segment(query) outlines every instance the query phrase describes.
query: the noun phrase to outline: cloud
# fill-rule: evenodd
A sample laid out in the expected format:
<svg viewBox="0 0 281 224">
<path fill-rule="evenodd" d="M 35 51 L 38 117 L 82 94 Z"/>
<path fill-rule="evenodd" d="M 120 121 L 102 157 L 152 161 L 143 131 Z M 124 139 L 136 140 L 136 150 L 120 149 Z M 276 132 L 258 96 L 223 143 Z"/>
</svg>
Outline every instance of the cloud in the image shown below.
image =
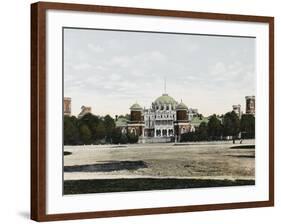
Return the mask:
<svg viewBox="0 0 281 224">
<path fill-rule="evenodd" d="M 116 81 L 120 80 L 121 77 L 119 77 L 121 76 L 115 73 L 114 73 L 110 75 L 110 80 L 112 81 Z"/>
<path fill-rule="evenodd" d="M 226 72 L 226 68 L 225 64 L 219 61 L 220 62 L 217 62 L 213 65 L 211 66 L 210 70 L 210 74 L 213 76 L 219 76 L 223 75 L 224 76 Z"/>
<path fill-rule="evenodd" d="M 104 50 L 101 46 L 94 44 L 90 43 L 89 42 L 88 47 L 92 52 L 97 53 L 103 53 L 104 51 Z"/>
<path fill-rule="evenodd" d="M 128 112 L 128 105 L 137 100 L 142 106 L 149 107 L 154 99 L 164 92 L 164 77 L 167 77 L 167 92 L 179 102 L 181 98 L 189 105 L 198 109 L 204 113 L 214 110 L 221 112 L 228 109 L 233 103 L 244 103 L 239 101 L 239 96 L 243 101 L 245 93 L 255 90 L 254 82 L 255 72 L 254 42 L 245 38 L 220 38 L 191 35 L 173 35 L 125 32 L 101 31 L 96 30 L 84 32 L 77 30 L 66 33 L 65 60 L 64 88 L 66 94 L 72 97 L 75 105 L 79 105 L 78 109 L 73 108 L 73 110 L 80 110 L 80 106 L 84 104 L 97 108 L 106 108 L 106 112 L 113 111 L 119 114 Z M 217 102 L 215 109 L 209 102 Z M 97 109 L 97 113 L 103 113 L 102 109 Z M 103 106 L 95 104 L 106 102 Z"/>
<path fill-rule="evenodd" d="M 73 69 L 77 70 L 81 70 L 90 69 L 92 66 L 88 63 L 79 63 L 81 64 L 76 64 L 72 65 Z"/>
<path fill-rule="evenodd" d="M 116 56 L 112 58 L 110 62 L 110 65 L 113 66 L 118 66 L 124 68 L 128 67 L 132 62 L 132 59 L 128 58 L 130 57 L 125 56 Z"/>
<path fill-rule="evenodd" d="M 132 56 L 126 55 L 121 55 L 113 56 L 109 62 L 108 63 L 109 66 L 117 66 L 123 68 L 132 68 L 136 66 L 144 66 L 148 64 L 149 63 L 154 63 L 155 66 L 162 64 L 166 62 L 166 56 L 163 54 L 157 51 L 149 51 L 151 52 L 146 52 L 136 53 L 136 54 Z M 136 75 L 139 72 L 135 72 Z"/>
<path fill-rule="evenodd" d="M 153 51 L 149 53 L 148 54 L 148 58 L 153 61 L 158 62 L 165 62 L 166 60 L 166 56 L 158 51 Z M 141 55 L 144 56 L 146 55 Z"/>
<path fill-rule="evenodd" d="M 243 63 L 240 61 L 226 62 L 222 62 L 220 61 L 210 66 L 209 69 L 210 78 L 213 79 L 214 83 L 220 82 L 224 84 L 225 86 L 229 86 L 233 85 L 234 86 L 238 84 L 236 83 L 243 84 L 244 81 L 246 85 L 251 85 L 251 82 L 255 81 L 254 80 L 254 76 L 253 65 L 251 64 L 247 64 Z M 250 76 L 250 79 L 245 79 L 246 76 Z"/>
</svg>

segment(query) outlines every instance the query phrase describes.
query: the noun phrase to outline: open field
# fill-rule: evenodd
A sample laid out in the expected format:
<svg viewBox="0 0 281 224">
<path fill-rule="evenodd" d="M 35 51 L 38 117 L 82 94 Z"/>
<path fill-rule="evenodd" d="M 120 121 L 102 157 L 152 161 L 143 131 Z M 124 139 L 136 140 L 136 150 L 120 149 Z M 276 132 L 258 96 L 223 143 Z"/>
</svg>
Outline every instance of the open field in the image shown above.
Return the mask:
<svg viewBox="0 0 281 224">
<path fill-rule="evenodd" d="M 65 146 L 65 152 L 70 152 L 64 155 L 64 166 L 65 194 L 103 192 L 160 189 L 172 189 L 196 187 L 209 187 L 241 185 L 251 185 L 255 183 L 255 149 L 252 147 L 244 147 L 255 143 L 253 141 L 242 144 L 243 148 L 237 147 L 239 144 L 234 145 L 230 142 L 222 142 L 178 144 L 140 144 L 121 146 L 117 145 Z"/>
</svg>

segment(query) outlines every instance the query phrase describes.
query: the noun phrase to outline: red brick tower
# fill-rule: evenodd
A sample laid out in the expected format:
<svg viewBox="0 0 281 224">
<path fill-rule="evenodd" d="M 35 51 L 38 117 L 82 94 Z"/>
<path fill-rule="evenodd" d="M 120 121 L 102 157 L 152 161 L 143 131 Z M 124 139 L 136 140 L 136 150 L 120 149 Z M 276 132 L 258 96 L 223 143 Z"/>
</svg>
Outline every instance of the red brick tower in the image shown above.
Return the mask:
<svg viewBox="0 0 281 224">
<path fill-rule="evenodd" d="M 182 102 L 181 103 L 177 105 L 176 110 L 176 121 L 174 122 L 175 130 L 175 139 L 176 141 L 180 141 L 181 135 L 184 133 L 189 132 L 190 126 L 189 122 L 188 121 L 187 111 L 188 109 L 186 105 Z"/>
<path fill-rule="evenodd" d="M 143 109 L 137 102 L 130 107 L 130 112 L 131 110 L 130 117 L 131 115 L 130 121 L 128 124 L 128 133 L 133 133 L 139 136 L 139 137 L 143 137 L 144 135 L 144 126 L 143 113 Z"/>
</svg>

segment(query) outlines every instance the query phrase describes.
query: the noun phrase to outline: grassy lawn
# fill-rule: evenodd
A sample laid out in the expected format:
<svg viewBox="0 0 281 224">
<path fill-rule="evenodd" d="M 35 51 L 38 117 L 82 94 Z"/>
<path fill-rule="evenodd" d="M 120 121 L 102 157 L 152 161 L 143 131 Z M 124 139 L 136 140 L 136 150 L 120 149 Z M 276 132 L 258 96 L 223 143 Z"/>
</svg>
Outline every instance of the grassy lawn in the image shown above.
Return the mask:
<svg viewBox="0 0 281 224">
<path fill-rule="evenodd" d="M 233 180 L 199 179 L 179 179 L 173 178 L 165 179 L 143 178 L 132 178 L 128 179 L 104 179 L 82 180 L 70 180 L 64 181 L 64 194 L 81 194 L 92 193 L 115 192 L 137 191 L 152 190 L 177 189 L 195 188 L 212 187 L 238 186 L 247 185 L 255 185 L 255 180 Z"/>
</svg>

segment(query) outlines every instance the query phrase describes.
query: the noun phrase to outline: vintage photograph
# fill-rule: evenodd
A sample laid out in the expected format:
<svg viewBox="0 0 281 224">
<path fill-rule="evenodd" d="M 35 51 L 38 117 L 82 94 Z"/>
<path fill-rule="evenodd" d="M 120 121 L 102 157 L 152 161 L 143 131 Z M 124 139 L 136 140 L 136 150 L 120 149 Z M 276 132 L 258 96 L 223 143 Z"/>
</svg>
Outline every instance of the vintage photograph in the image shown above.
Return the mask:
<svg viewBox="0 0 281 224">
<path fill-rule="evenodd" d="M 220 187 L 232 187 L 246 185 L 255 185 L 255 104 L 256 82 L 256 41 L 255 37 L 206 35 L 190 33 L 150 32 L 139 31 L 94 29 L 63 27 L 63 97 L 62 101 L 63 113 L 63 178 L 65 195 L 76 194 L 118 192 Z"/>
</svg>

